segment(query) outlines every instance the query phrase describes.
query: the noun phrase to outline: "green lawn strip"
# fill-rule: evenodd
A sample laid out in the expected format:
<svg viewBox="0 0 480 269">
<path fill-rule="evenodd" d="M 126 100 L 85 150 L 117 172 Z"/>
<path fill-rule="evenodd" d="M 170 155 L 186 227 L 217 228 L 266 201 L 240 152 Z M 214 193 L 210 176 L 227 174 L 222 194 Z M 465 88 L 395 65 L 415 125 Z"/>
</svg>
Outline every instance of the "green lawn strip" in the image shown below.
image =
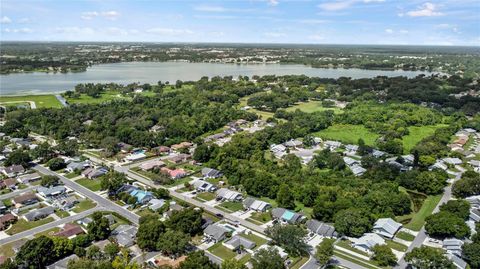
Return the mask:
<svg viewBox="0 0 480 269">
<path fill-rule="evenodd" d="M 101 187 L 101 181 L 99 180 L 94 180 L 85 178 L 81 178 L 75 181 L 75 182 L 83 186 L 92 191 L 100 191 Z"/>
<path fill-rule="evenodd" d="M 37 108 L 61 108 L 62 106 L 60 102 L 58 101 L 54 95 L 28 95 L 24 96 L 1 96 L 0 99 L 0 103 L 9 102 L 18 102 L 23 103 L 21 102 L 31 101 L 35 102 Z"/>
<path fill-rule="evenodd" d="M 266 223 L 272 220 L 272 218 L 270 212 L 255 212 L 247 219 L 255 220 L 253 221 L 259 222 L 262 224 Z"/>
<path fill-rule="evenodd" d="M 337 243 L 336 245 L 343 248 L 356 253 L 365 256 L 368 260 L 369 256 L 368 253 L 365 252 L 355 248 L 351 246 L 348 240 L 342 240 L 338 242 Z"/>
<path fill-rule="evenodd" d="M 15 251 L 14 253 L 13 246 L 19 241 L 15 241 L 7 244 L 4 244 L 0 245 L 0 256 L 10 257 L 14 257 L 15 255 Z"/>
<path fill-rule="evenodd" d="M 405 252 L 406 251 L 408 247 L 400 243 L 390 240 L 386 240 L 386 242 L 387 246 L 393 249 L 401 252 Z"/>
<path fill-rule="evenodd" d="M 172 182 L 174 183 L 169 184 L 165 184 L 164 186 L 168 187 L 168 188 L 176 186 L 183 184 L 184 184 L 191 181 L 192 179 L 189 177 L 185 177 L 180 179 L 176 179 Z"/>
<path fill-rule="evenodd" d="M 205 201 L 210 201 L 216 198 L 216 195 L 214 193 L 208 192 L 201 192 L 203 193 L 199 193 L 196 197 L 201 199 Z"/>
<path fill-rule="evenodd" d="M 59 229 L 61 228 L 55 227 L 54 228 L 38 233 L 33 236 L 38 237 L 39 237 L 43 235 L 47 236 L 51 236 L 55 233 L 61 230 Z"/>
<path fill-rule="evenodd" d="M 416 146 L 422 139 L 431 135 L 438 129 L 444 127 L 448 126 L 444 124 L 436 124 L 438 125 L 420 126 L 412 126 L 408 127 L 409 133 L 408 135 L 402 137 L 404 152 L 406 154 L 410 153 L 410 150 Z"/>
<path fill-rule="evenodd" d="M 331 108 L 327 107 L 323 107 L 321 101 L 310 101 L 306 102 L 302 102 L 287 108 L 286 111 L 292 112 L 298 109 L 304 112 L 309 113 L 317 112 L 322 111 L 331 110 L 336 114 L 344 113 L 343 112 L 343 110 L 339 108 L 335 107 L 331 107 Z"/>
<path fill-rule="evenodd" d="M 367 145 L 374 146 L 379 134 L 374 133 L 369 130 L 362 125 L 340 124 L 335 124 L 325 129 L 320 131 L 312 134 L 318 136 L 324 139 L 340 141 L 344 143 L 357 144 L 359 139 L 362 138 Z"/>
<path fill-rule="evenodd" d="M 251 258 L 251 254 L 245 254 L 243 257 L 238 260 L 240 263 L 245 264 L 249 262 Z"/>
<path fill-rule="evenodd" d="M 413 241 L 415 238 L 415 236 L 411 234 L 401 231 L 396 234 L 397 239 L 398 238 L 406 241 Z"/>
<path fill-rule="evenodd" d="M 98 98 L 94 98 L 85 94 L 81 94 L 79 98 L 66 98 L 69 104 L 99 104 L 108 101 L 125 99 L 127 100 L 131 100 L 131 97 L 127 97 L 123 96 L 117 91 L 105 91 L 105 92 L 101 94 Z"/>
<path fill-rule="evenodd" d="M 71 173 L 69 173 L 65 175 L 65 177 L 71 179 L 76 177 L 80 175 L 79 173 L 73 172 Z"/>
<path fill-rule="evenodd" d="M 257 199 L 259 199 L 259 200 L 269 203 L 273 208 L 278 207 L 278 205 L 277 201 L 268 197 L 261 197 Z"/>
<path fill-rule="evenodd" d="M 255 249 L 268 242 L 267 240 L 263 238 L 252 233 L 248 234 L 240 234 L 240 236 L 249 240 L 255 243 L 256 245 Z"/>
<path fill-rule="evenodd" d="M 11 190 L 7 188 L 5 189 L 0 190 L 0 195 L 6 194 L 11 192 Z"/>
<path fill-rule="evenodd" d="M 432 214 L 433 211 L 436 206 L 439 202 L 442 196 L 441 194 L 439 195 L 431 195 L 426 198 L 423 203 L 422 206 L 419 211 L 414 214 L 413 215 L 409 223 L 405 225 L 404 226 L 404 227 L 415 231 L 419 231 L 422 227 L 424 224 L 426 216 L 427 217 Z"/>
<path fill-rule="evenodd" d="M 367 262 L 362 259 L 352 256 L 347 253 L 336 250 L 334 250 L 334 255 L 338 257 L 359 265 L 369 269 L 377 269 L 380 268 L 376 266 Z"/>
<path fill-rule="evenodd" d="M 224 208 L 230 211 L 234 212 L 238 211 L 243 210 L 243 204 L 239 202 L 235 202 L 227 201 L 222 203 L 218 206 Z"/>
<path fill-rule="evenodd" d="M 232 259 L 238 254 L 223 246 L 221 242 L 219 242 L 208 248 L 208 251 L 212 253 L 214 255 L 224 260 L 231 259 Z"/>
<path fill-rule="evenodd" d="M 82 212 L 95 207 L 96 205 L 94 202 L 88 199 L 86 199 L 84 200 L 79 202 L 72 210 L 73 212 L 78 213 Z"/>
<path fill-rule="evenodd" d="M 295 263 L 290 264 L 290 269 L 298 269 L 302 267 L 309 259 L 309 257 L 301 257 L 300 259 L 296 259 L 295 262 Z"/>
<path fill-rule="evenodd" d="M 56 210 L 55 213 L 58 217 L 63 218 L 70 216 L 70 214 L 68 212 L 60 210 Z"/>
<path fill-rule="evenodd" d="M 53 217 L 49 217 L 47 218 L 35 221 L 31 221 L 29 222 L 23 219 L 18 220 L 18 221 L 9 228 L 6 232 L 9 235 L 17 234 L 18 233 L 46 224 L 51 222 L 54 221 Z"/>
</svg>

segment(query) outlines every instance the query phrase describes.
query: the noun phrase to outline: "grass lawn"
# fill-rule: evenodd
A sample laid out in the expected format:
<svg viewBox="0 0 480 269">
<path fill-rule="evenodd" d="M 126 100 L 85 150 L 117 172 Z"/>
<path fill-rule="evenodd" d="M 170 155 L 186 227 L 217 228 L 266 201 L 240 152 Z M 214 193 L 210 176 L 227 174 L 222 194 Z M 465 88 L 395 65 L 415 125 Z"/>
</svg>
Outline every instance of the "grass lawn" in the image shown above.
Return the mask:
<svg viewBox="0 0 480 269">
<path fill-rule="evenodd" d="M 70 216 L 70 214 L 68 212 L 60 210 L 57 210 L 55 213 L 58 217 L 63 218 Z"/>
<path fill-rule="evenodd" d="M 404 152 L 406 154 L 410 153 L 410 150 L 414 147 L 424 138 L 431 135 L 438 129 L 444 127 L 448 126 L 444 124 L 437 124 L 439 125 L 423 126 L 412 126 L 408 127 L 409 133 L 408 135 L 402 137 Z"/>
<path fill-rule="evenodd" d="M 9 244 L 4 244 L 0 245 L 0 255 L 2 256 L 9 257 L 13 257 L 15 256 L 15 252 L 14 252 L 12 247 L 19 241 L 14 241 L 16 242 L 7 243 Z"/>
<path fill-rule="evenodd" d="M 306 102 L 303 102 L 287 108 L 286 111 L 292 112 L 298 109 L 302 111 L 307 113 L 311 113 L 320 111 L 331 110 L 336 114 L 338 114 L 343 113 L 342 109 L 335 107 L 330 108 L 321 106 L 323 105 L 321 101 L 310 101 Z"/>
<path fill-rule="evenodd" d="M 334 250 L 334 255 L 349 261 L 353 263 L 357 264 L 365 268 L 372 269 L 377 269 L 378 267 L 363 259 L 351 256 L 348 254 L 347 253 L 336 250 Z"/>
<path fill-rule="evenodd" d="M 413 241 L 415 238 L 415 236 L 411 234 L 401 231 L 396 234 L 397 239 L 398 238 L 406 241 Z"/>
<path fill-rule="evenodd" d="M 69 173 L 65 175 L 65 177 L 71 179 L 76 177 L 80 175 L 79 173 L 73 172 L 71 173 Z"/>
<path fill-rule="evenodd" d="M 168 184 L 163 185 L 166 186 L 168 188 L 176 186 L 185 184 L 186 183 L 191 181 L 193 179 L 190 177 L 185 177 L 180 179 L 176 179 L 172 182 L 174 183 Z"/>
<path fill-rule="evenodd" d="M 119 99 L 123 99 L 132 100 L 130 99 L 132 98 L 128 97 L 121 96 L 119 92 L 115 91 L 105 91 L 105 92 L 101 94 L 99 98 L 94 98 L 85 94 L 81 94 L 79 98 L 66 98 L 69 104 L 97 104 L 116 99 L 121 100 Z"/>
<path fill-rule="evenodd" d="M 425 218 L 432 214 L 432 212 L 441 199 L 442 195 L 433 195 L 429 196 L 424 200 L 422 205 L 418 212 L 410 214 L 405 216 L 401 216 L 397 217 L 397 221 L 404 223 L 409 220 L 408 224 L 404 225 L 404 227 L 415 231 L 419 231 L 424 224 Z"/>
<path fill-rule="evenodd" d="M 51 222 L 55 220 L 51 217 L 47 217 L 49 218 L 42 219 L 40 220 L 27 222 L 26 220 L 22 219 L 19 220 L 14 224 L 5 232 L 9 235 L 17 234 L 18 233 L 37 227 Z"/>
<path fill-rule="evenodd" d="M 81 178 L 75 181 L 75 182 L 87 188 L 92 191 L 99 191 L 101 188 L 101 181 L 99 180 L 94 180 L 85 178 Z"/>
<path fill-rule="evenodd" d="M 273 117 L 274 113 L 270 112 L 262 111 L 252 108 L 250 108 L 250 109 L 246 111 L 254 113 L 256 114 L 263 120 L 265 120 Z M 240 99 L 240 106 L 238 107 L 242 107 L 247 106 L 247 101 L 250 96 L 247 96 Z"/>
<path fill-rule="evenodd" d="M 292 269 L 298 269 L 302 267 L 309 259 L 309 257 L 301 257 L 301 259 L 297 259 L 295 263 L 291 264 L 290 267 Z"/>
<path fill-rule="evenodd" d="M 243 207 L 242 203 L 238 202 L 234 202 L 229 201 L 221 203 L 218 207 L 225 209 L 227 209 L 229 211 L 234 212 L 238 211 L 243 210 Z"/>
<path fill-rule="evenodd" d="M 228 259 L 232 259 L 238 254 L 223 246 L 221 242 L 215 244 L 209 248 L 208 249 L 212 254 L 221 258 L 224 260 Z"/>
<path fill-rule="evenodd" d="M 364 256 L 368 258 L 369 257 L 368 253 L 365 252 L 355 248 L 351 246 L 349 241 L 347 240 L 340 240 L 342 241 L 338 241 L 336 245 L 343 248 L 354 252 Z"/>
<path fill-rule="evenodd" d="M 210 201 L 216 198 L 216 195 L 214 193 L 208 192 L 201 192 L 203 193 L 199 193 L 196 197 L 201 199 L 205 201 Z"/>
<path fill-rule="evenodd" d="M 72 210 L 73 212 L 78 213 L 85 211 L 92 208 L 96 206 L 96 204 L 92 201 L 88 199 L 86 199 L 84 200 L 79 202 Z"/>
<path fill-rule="evenodd" d="M 43 235 L 47 236 L 51 236 L 55 233 L 61 230 L 59 229 L 61 228 L 55 227 L 54 228 L 47 230 L 46 231 L 35 234 L 35 237 L 39 237 Z"/>
<path fill-rule="evenodd" d="M 0 190 L 0 195 L 6 194 L 11 192 L 11 190 L 7 188 L 5 189 Z"/>
<path fill-rule="evenodd" d="M 27 95 L 25 96 L 0 96 L 0 103 L 7 102 L 18 102 L 23 103 L 21 102 L 31 101 L 35 102 L 37 108 L 61 108 L 62 106 L 60 102 L 58 101 L 54 95 Z"/>
<path fill-rule="evenodd" d="M 253 219 L 255 221 L 263 223 L 266 223 L 272 220 L 272 218 L 270 212 L 254 212 L 249 219 Z"/>
<path fill-rule="evenodd" d="M 386 240 L 386 245 L 392 249 L 399 251 L 404 252 L 407 250 L 407 246 L 404 245 L 394 241 L 390 240 Z"/>
<path fill-rule="evenodd" d="M 248 234 L 240 234 L 240 236 L 249 240 L 253 242 L 255 242 L 256 246 L 255 249 L 268 242 L 267 240 L 263 238 L 252 233 Z"/>
<path fill-rule="evenodd" d="M 362 125 L 339 124 L 335 124 L 324 130 L 314 133 L 314 135 L 318 136 L 324 139 L 341 141 L 341 142 L 353 144 L 357 144 L 359 139 L 362 138 L 367 145 L 373 146 L 379 135 L 370 131 Z"/>
<path fill-rule="evenodd" d="M 251 257 L 251 254 L 245 254 L 243 257 L 238 260 L 240 263 L 245 264 L 250 261 Z"/>
</svg>

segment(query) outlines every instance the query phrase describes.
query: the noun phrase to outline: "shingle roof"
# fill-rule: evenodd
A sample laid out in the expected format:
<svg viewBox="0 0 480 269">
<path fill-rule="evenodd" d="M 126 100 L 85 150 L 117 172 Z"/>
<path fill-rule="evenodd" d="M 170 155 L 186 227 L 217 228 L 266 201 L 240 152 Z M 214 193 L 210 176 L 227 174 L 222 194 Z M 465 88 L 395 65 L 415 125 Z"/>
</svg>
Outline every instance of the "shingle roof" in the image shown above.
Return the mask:
<svg viewBox="0 0 480 269">
<path fill-rule="evenodd" d="M 390 218 L 381 218 L 376 221 L 373 228 L 375 232 L 376 232 L 382 235 L 385 235 L 389 237 L 393 237 L 396 232 L 403 226 L 399 223 Z"/>
<path fill-rule="evenodd" d="M 210 224 L 204 231 L 204 233 L 210 236 L 216 240 L 220 240 L 223 236 L 229 232 L 227 229 L 222 226 L 221 226 L 214 224 Z"/>
<path fill-rule="evenodd" d="M 308 220 L 306 223 L 307 227 L 309 230 L 322 236 L 331 237 L 337 237 L 338 235 L 334 227 L 325 223 L 315 220 Z"/>
</svg>

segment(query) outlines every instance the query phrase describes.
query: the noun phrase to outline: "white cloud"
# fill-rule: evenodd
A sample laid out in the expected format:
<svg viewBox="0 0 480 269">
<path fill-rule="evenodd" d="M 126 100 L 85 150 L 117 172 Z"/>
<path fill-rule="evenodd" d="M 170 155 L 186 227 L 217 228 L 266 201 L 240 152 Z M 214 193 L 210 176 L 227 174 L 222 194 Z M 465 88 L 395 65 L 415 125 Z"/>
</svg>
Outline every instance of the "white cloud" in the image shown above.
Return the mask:
<svg viewBox="0 0 480 269">
<path fill-rule="evenodd" d="M 388 34 L 392 34 L 395 32 L 391 29 L 385 29 L 385 32 Z"/>
<path fill-rule="evenodd" d="M 405 14 L 407 15 L 411 17 L 425 17 L 440 16 L 445 15 L 442 13 L 437 11 L 437 7 L 435 4 L 428 2 L 427 2 L 420 6 L 419 6 L 417 10 L 410 11 Z M 401 16 L 405 15 L 402 13 L 400 15 Z"/>
<path fill-rule="evenodd" d="M 346 9 L 359 2 L 367 4 L 372 3 L 378 3 L 385 2 L 385 0 L 337 0 L 335 1 L 322 3 L 318 5 L 318 7 L 326 11 L 337 11 Z"/>
<path fill-rule="evenodd" d="M 106 34 L 113 35 L 121 35 L 123 36 L 128 35 L 128 31 L 115 27 L 109 27 L 104 30 Z"/>
<path fill-rule="evenodd" d="M 399 32 L 402 34 L 407 34 L 410 32 L 407 30 L 400 30 Z"/>
<path fill-rule="evenodd" d="M 330 22 L 327 20 L 312 19 L 305 19 L 297 21 L 300 23 L 307 24 L 321 24 Z"/>
<path fill-rule="evenodd" d="M 19 33 L 24 34 L 33 33 L 34 31 L 32 29 L 28 28 L 13 28 L 15 29 L 10 28 L 6 28 L 2 30 L 4 31 L 2 32 L 9 33 Z"/>
<path fill-rule="evenodd" d="M 188 29 L 183 29 L 165 28 L 153 28 L 146 30 L 146 32 L 152 34 L 171 35 L 172 35 L 193 34 L 194 32 Z"/>
<path fill-rule="evenodd" d="M 1 19 L 0 17 L 0 23 L 4 24 L 8 24 L 12 22 L 12 21 L 9 17 L 5 16 L 4 15 Z"/>
<path fill-rule="evenodd" d="M 85 27 L 59 27 L 55 28 L 55 30 L 56 33 L 68 34 L 77 35 L 91 35 L 95 33 L 95 30 L 91 29 L 93 28 Z"/>
<path fill-rule="evenodd" d="M 284 37 L 288 36 L 284 33 L 280 32 L 267 32 L 263 34 L 265 35 L 265 36 L 269 38 L 278 38 Z"/>
<path fill-rule="evenodd" d="M 309 35 L 307 38 L 314 41 L 321 41 L 325 39 L 325 37 L 321 35 L 317 34 L 311 34 L 313 35 Z"/>
<path fill-rule="evenodd" d="M 226 12 L 227 10 L 227 9 L 221 6 L 203 5 L 198 6 L 194 7 L 194 10 L 198 11 L 207 12 Z"/>
<path fill-rule="evenodd" d="M 279 1 L 277 0 L 268 0 L 268 4 L 271 6 L 277 6 L 279 3 Z"/>
<path fill-rule="evenodd" d="M 113 11 L 106 11 L 100 12 L 94 11 L 84 12 L 81 14 L 81 18 L 85 20 L 90 20 L 97 17 L 103 17 L 107 19 L 114 20 L 120 16 L 120 13 L 112 10 Z"/>
</svg>

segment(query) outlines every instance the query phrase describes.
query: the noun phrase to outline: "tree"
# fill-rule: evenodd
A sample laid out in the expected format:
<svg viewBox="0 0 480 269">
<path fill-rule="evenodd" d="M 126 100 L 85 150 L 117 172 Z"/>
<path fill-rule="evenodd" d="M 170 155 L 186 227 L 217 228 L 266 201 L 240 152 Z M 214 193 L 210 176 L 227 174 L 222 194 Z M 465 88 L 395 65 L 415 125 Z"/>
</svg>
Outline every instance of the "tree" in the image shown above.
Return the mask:
<svg viewBox="0 0 480 269">
<path fill-rule="evenodd" d="M 98 260 L 100 261 L 81 258 L 83 259 L 74 259 L 69 261 L 68 264 L 68 269 L 113 269 L 112 264 L 110 261 L 104 260 Z"/>
<path fill-rule="evenodd" d="M 204 144 L 199 144 L 195 149 L 193 156 L 192 156 L 194 160 L 195 160 L 202 163 L 208 162 L 213 156 L 216 149 L 216 147 L 212 145 Z"/>
<path fill-rule="evenodd" d="M 151 214 L 153 215 L 148 215 L 141 218 L 139 224 L 140 224 L 136 235 L 137 239 L 137 243 L 139 247 L 143 250 L 148 251 L 152 251 L 157 250 L 157 243 L 160 239 L 161 235 L 165 232 L 165 227 L 164 223 L 159 220 L 159 216 L 156 214 Z"/>
<path fill-rule="evenodd" d="M 442 238 L 451 237 L 462 238 L 466 237 L 470 235 L 470 228 L 465 224 L 464 220 L 456 215 L 446 211 L 442 211 L 434 214 L 426 218 L 425 229 L 430 236 L 438 237 Z"/>
<path fill-rule="evenodd" d="M 103 240 L 107 238 L 110 234 L 111 232 L 109 223 L 108 219 L 103 216 L 101 212 L 94 212 L 92 216 L 92 222 L 88 224 L 87 229 L 89 234 L 91 234 L 95 240 Z"/>
<path fill-rule="evenodd" d="M 52 159 L 55 155 L 55 151 L 51 148 L 48 142 L 46 142 L 39 144 L 37 147 L 32 150 L 31 151 L 31 155 L 33 159 L 39 159 L 41 163 L 43 163 L 48 160 Z"/>
<path fill-rule="evenodd" d="M 377 261 L 380 266 L 393 266 L 397 264 L 397 258 L 390 248 L 386 245 L 375 245 L 373 248 L 373 252 L 374 252 L 373 256 L 373 260 Z"/>
<path fill-rule="evenodd" d="M 167 222 L 167 226 L 171 229 L 178 230 L 191 235 L 195 235 L 202 231 L 201 227 L 202 227 L 202 210 L 197 210 L 191 207 L 189 207 L 180 211 L 176 211 L 172 214 Z"/>
<path fill-rule="evenodd" d="M 472 171 L 468 171 L 463 174 L 462 179 L 455 181 L 452 187 L 452 193 L 457 197 L 464 198 L 469 196 L 478 195 L 480 194 L 480 175 Z"/>
<path fill-rule="evenodd" d="M 157 249 L 168 256 L 172 256 L 177 257 L 185 253 L 186 249 L 189 244 L 190 236 L 181 231 L 169 230 L 162 235 L 161 235 L 160 239 L 157 243 Z"/>
<path fill-rule="evenodd" d="M 268 227 L 265 232 L 268 236 L 272 238 L 274 243 L 281 246 L 291 255 L 294 256 L 298 256 L 303 255 L 308 253 L 309 247 L 304 240 L 304 238 L 307 234 L 306 230 L 298 226 L 292 225 L 287 225 L 275 224 L 275 225 Z"/>
<path fill-rule="evenodd" d="M 315 254 L 314 256 L 317 260 L 321 267 L 328 265 L 329 262 L 334 253 L 334 245 L 335 239 L 332 239 L 324 238 L 321 243 L 317 245 Z"/>
<path fill-rule="evenodd" d="M 48 187 L 55 186 L 59 184 L 59 178 L 57 176 L 51 175 L 46 175 L 42 176 L 40 184 L 44 187 Z"/>
<path fill-rule="evenodd" d="M 15 258 L 17 264 L 23 266 L 27 268 L 43 268 L 45 267 L 55 260 L 55 255 L 51 255 L 54 253 L 54 244 L 53 240 L 43 235 L 36 238 L 28 241 L 21 247 Z"/>
<path fill-rule="evenodd" d="M 223 269 L 247 269 L 247 268 L 243 263 L 238 260 L 234 259 L 227 259 L 222 262 L 221 267 Z"/>
<path fill-rule="evenodd" d="M 66 165 L 65 161 L 61 158 L 52 158 L 54 159 L 50 159 L 47 163 L 47 167 L 48 166 L 50 170 L 57 171 L 65 168 L 66 166 Z"/>
<path fill-rule="evenodd" d="M 126 182 L 126 178 L 124 174 L 114 171 L 112 171 L 107 173 L 103 178 L 102 176 L 101 185 L 101 189 L 104 190 L 108 190 L 109 194 L 114 194 L 119 188 L 123 186 L 124 182 Z"/>
<path fill-rule="evenodd" d="M 272 247 L 271 247 L 267 249 L 262 249 L 256 252 L 253 256 L 251 260 L 252 268 L 255 269 L 285 269 L 284 261 L 283 260 L 276 249 Z"/>
<path fill-rule="evenodd" d="M 28 152 L 20 149 L 10 153 L 10 154 L 4 162 L 5 167 L 6 166 L 17 165 L 21 165 L 24 167 L 28 167 L 29 163 L 30 161 L 31 163 L 31 158 Z"/>
<path fill-rule="evenodd" d="M 405 255 L 405 260 L 415 268 L 420 269 L 435 269 L 439 268 L 446 269 L 452 269 L 457 268 L 453 264 L 448 258 L 444 256 L 443 250 L 430 247 L 426 246 L 420 246 L 422 247 L 415 248 L 410 252 Z"/>
<path fill-rule="evenodd" d="M 86 257 L 90 259 L 96 260 L 100 260 L 103 259 L 103 255 L 99 247 L 95 245 L 92 245 L 86 249 Z"/>
<path fill-rule="evenodd" d="M 128 250 L 129 249 L 122 249 L 121 254 L 115 257 L 111 264 L 114 269 L 139 269 L 139 265 L 135 262 L 131 262 L 130 254 Z"/>
<path fill-rule="evenodd" d="M 334 218 L 335 219 L 334 226 L 337 232 L 341 234 L 354 237 L 358 237 L 371 230 L 372 226 L 372 221 L 368 211 L 367 213 L 365 210 L 353 208 L 348 208 L 350 209 L 343 210 L 337 213 Z"/>
<path fill-rule="evenodd" d="M 420 173 L 417 177 L 415 182 L 416 182 L 415 186 L 418 192 L 422 192 L 426 194 L 438 194 L 442 192 L 447 183 L 447 176 L 445 173 L 437 171 L 425 171 Z"/>
<path fill-rule="evenodd" d="M 470 203 L 465 200 L 451 200 L 446 203 L 440 206 L 440 211 L 446 211 L 451 213 L 465 220 L 468 220 L 470 213 Z"/>
<path fill-rule="evenodd" d="M 197 251 L 190 253 L 186 259 L 182 262 L 180 264 L 179 269 L 219 269 L 219 267 L 211 262 L 208 257 L 205 256 L 203 251 Z"/>
<path fill-rule="evenodd" d="M 478 242 L 469 243 L 465 243 L 462 247 L 462 254 L 466 261 L 467 261 L 471 268 L 480 268 L 480 242 L 476 241 Z"/>
<path fill-rule="evenodd" d="M 2 265 L 1 263 L 0 265 L 0 269 L 15 269 L 19 268 L 15 262 L 15 261 L 9 258 L 7 258 Z"/>
<path fill-rule="evenodd" d="M 283 184 L 279 187 L 276 200 L 277 202 L 279 207 L 283 207 L 289 209 L 294 209 L 295 207 L 295 198 L 292 192 L 288 186 L 289 185 Z"/>
<path fill-rule="evenodd" d="M 105 245 L 104 249 L 105 255 L 106 255 L 108 259 L 112 261 L 117 255 L 119 253 L 120 249 L 118 245 L 114 243 L 110 243 L 106 245 Z"/>
<path fill-rule="evenodd" d="M 73 252 L 74 248 L 72 241 L 66 238 L 62 237 L 53 237 L 52 239 L 54 244 L 54 248 L 53 255 L 57 258 L 55 259 L 60 259 L 71 254 Z"/>
</svg>

